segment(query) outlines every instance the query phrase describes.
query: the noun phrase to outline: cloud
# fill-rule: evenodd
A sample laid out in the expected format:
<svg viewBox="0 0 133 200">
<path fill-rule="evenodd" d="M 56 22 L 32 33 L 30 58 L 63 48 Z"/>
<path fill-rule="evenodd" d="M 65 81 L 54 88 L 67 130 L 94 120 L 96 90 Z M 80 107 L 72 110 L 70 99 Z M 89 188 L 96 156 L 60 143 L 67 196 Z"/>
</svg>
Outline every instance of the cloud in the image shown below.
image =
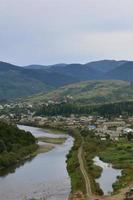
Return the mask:
<svg viewBox="0 0 133 200">
<path fill-rule="evenodd" d="M 132 39 L 133 33 L 133 11 L 132 13 L 133 4 L 133 0 L 110 0 L 112 1 L 104 0 L 1 0 L 0 13 L 0 59 L 20 65 L 34 63 L 49 64 L 59 62 L 85 62 L 91 60 L 107 58 L 126 59 L 132 59 L 133 43 Z"/>
</svg>

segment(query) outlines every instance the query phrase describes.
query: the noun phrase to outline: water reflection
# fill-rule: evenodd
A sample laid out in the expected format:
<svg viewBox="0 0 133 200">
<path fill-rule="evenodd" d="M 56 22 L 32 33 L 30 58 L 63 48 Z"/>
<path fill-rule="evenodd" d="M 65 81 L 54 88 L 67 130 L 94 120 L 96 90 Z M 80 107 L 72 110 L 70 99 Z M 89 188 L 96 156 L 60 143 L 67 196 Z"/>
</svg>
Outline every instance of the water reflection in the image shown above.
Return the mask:
<svg viewBox="0 0 133 200">
<path fill-rule="evenodd" d="M 57 145 L 53 150 L 44 154 L 40 154 L 29 162 L 26 162 L 24 165 L 17 168 L 15 172 L 8 175 L 0 178 L 0 200 L 23 200 L 28 199 L 33 197 L 39 199 L 45 197 L 45 199 L 50 200 L 67 200 L 71 188 L 70 184 L 70 180 L 66 169 L 66 155 L 69 151 L 71 148 L 73 144 L 73 139 L 69 136 L 65 143 L 61 145 Z M 22 128 L 25 130 L 33 132 L 37 134 L 41 134 L 45 135 L 45 133 L 42 129 L 38 129 L 33 127 L 26 127 L 24 126 L 20 128 Z"/>
<path fill-rule="evenodd" d="M 112 184 L 116 182 L 118 176 L 121 176 L 121 170 L 117 169 L 114 169 L 111 164 L 106 163 L 100 160 L 99 157 L 96 156 L 93 160 L 95 164 L 95 165 L 100 166 L 103 170 L 101 175 L 100 178 L 96 179 L 96 182 L 99 183 L 101 189 L 103 190 L 105 196 L 106 195 L 107 195 L 113 192 L 113 189 Z"/>
</svg>

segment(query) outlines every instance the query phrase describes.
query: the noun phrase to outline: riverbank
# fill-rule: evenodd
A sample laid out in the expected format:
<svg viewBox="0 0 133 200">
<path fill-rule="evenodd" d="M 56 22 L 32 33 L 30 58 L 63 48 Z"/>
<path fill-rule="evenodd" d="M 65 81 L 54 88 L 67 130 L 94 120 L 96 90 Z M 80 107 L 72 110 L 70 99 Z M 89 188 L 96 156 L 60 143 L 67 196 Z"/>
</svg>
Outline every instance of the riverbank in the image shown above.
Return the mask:
<svg viewBox="0 0 133 200">
<path fill-rule="evenodd" d="M 53 138 L 42 136 L 44 137 L 38 137 L 37 139 L 38 141 L 38 148 L 36 152 L 35 153 L 36 155 L 41 153 L 45 153 L 50 151 L 55 148 L 55 145 L 59 145 L 63 144 L 66 140 L 68 138 Z M 41 141 L 41 144 L 39 144 L 40 143 Z"/>
<path fill-rule="evenodd" d="M 36 143 L 36 140 L 34 136 L 30 133 L 23 130 L 21 130 L 14 125 L 9 124 L 2 122 L 0 122 L 0 175 L 2 175 L 11 168 L 17 166 L 22 163 L 26 160 L 31 159 L 33 156 L 35 151 L 37 150 L 38 146 Z"/>
<path fill-rule="evenodd" d="M 41 125 L 38 123 L 34 123 L 36 122 L 32 123 L 31 122 L 23 123 L 17 122 L 18 125 L 27 126 L 31 127 L 32 125 L 32 127 L 41 128 L 45 131 L 49 133 L 60 135 L 58 134 L 67 134 L 67 132 L 68 128 L 62 126 L 58 127 L 60 126 L 53 126 L 52 124 L 48 125 Z"/>
<path fill-rule="evenodd" d="M 80 165 L 78 157 L 78 152 L 82 142 L 81 136 L 78 130 L 73 130 L 75 129 L 71 130 L 70 129 L 69 133 L 74 139 L 74 143 L 72 148 L 67 156 L 67 170 L 71 179 L 71 193 L 69 199 L 71 200 L 78 199 L 76 200 L 84 199 L 84 195 L 86 191 L 85 183 L 84 178 L 80 169 Z"/>
<path fill-rule="evenodd" d="M 55 144 L 61 145 L 62 144 L 66 141 L 66 138 L 60 138 L 40 137 L 35 139 L 35 137 L 31 135 L 31 141 L 35 141 L 33 145 L 32 142 L 29 142 L 29 146 L 28 143 L 29 137 L 31 133 L 27 130 L 25 131 L 22 129 L 20 129 L 14 125 L 10 125 L 3 123 L 0 124 L 4 125 L 5 133 L 6 135 L 6 129 L 8 130 L 10 129 L 6 127 L 11 127 L 9 132 L 11 133 L 11 129 L 13 129 L 15 135 L 15 131 L 20 132 L 20 134 L 17 135 L 20 136 L 21 135 L 20 139 L 24 133 L 25 134 L 24 138 L 27 145 L 24 145 L 20 148 L 15 150 L 15 146 L 14 147 L 12 151 L 13 152 L 9 152 L 3 151 L 5 152 L 0 152 L 0 176 L 10 173 L 10 171 L 14 171 L 17 168 L 22 165 L 27 161 L 30 160 L 36 156 L 41 153 L 45 153 L 50 151 L 55 148 Z M 53 134 L 52 132 L 52 129 L 49 130 L 49 132 L 47 128 L 48 133 L 51 135 L 55 134 L 55 136 L 58 135 L 66 133 L 64 132 L 59 131 L 56 129 Z M 6 148 L 3 140 L 0 140 L 0 148 Z M 26 133 L 27 135 L 27 142 L 26 139 Z M 23 140 L 19 142 L 24 142 L 24 140 Z M 13 144 L 15 145 L 17 146 L 17 143 Z M 2 132 L 1 126 L 0 129 Z M 12 136 L 12 138 L 14 138 L 14 136 Z M 12 139 L 12 144 L 13 142 L 13 140 Z M 6 140 L 8 139 L 7 137 Z M 41 145 L 40 143 L 41 141 Z"/>
<path fill-rule="evenodd" d="M 39 145 L 39 146 L 35 153 L 35 156 L 41 153 L 46 153 L 50 151 L 56 147 L 53 145 L 51 145 L 47 144 L 49 145 L 45 144 L 43 145 Z"/>
<path fill-rule="evenodd" d="M 57 138 L 43 137 L 38 137 L 38 139 L 37 137 L 38 141 L 52 144 L 63 144 L 66 140 L 68 138 L 64 137 L 66 138 Z"/>
<path fill-rule="evenodd" d="M 95 136 L 95 134 L 94 133 L 87 130 L 77 130 L 76 133 L 76 137 L 74 131 L 70 131 L 75 139 L 74 145 L 68 156 L 67 164 L 68 166 L 68 171 L 71 178 L 72 187 L 72 191 L 73 197 L 71 194 L 71 199 L 74 199 L 74 195 L 79 192 L 80 195 L 82 191 L 84 195 L 88 192 L 85 189 L 85 181 L 81 173 L 79 160 L 77 158 L 78 153 L 78 149 L 83 145 L 83 150 L 82 155 L 84 167 L 87 172 L 88 176 L 91 186 L 92 196 L 97 197 L 99 199 L 116 200 L 116 197 L 121 200 L 124 196 L 127 187 L 129 190 L 129 185 L 132 186 L 133 181 L 133 177 L 132 173 L 133 169 L 133 159 L 132 155 L 133 151 L 133 142 L 123 139 L 118 140 L 120 141 L 115 142 L 110 140 L 102 141 L 101 141 L 99 137 Z M 99 156 L 102 160 L 108 163 L 112 163 L 112 167 L 117 169 L 122 169 L 122 173 L 121 176 L 116 177 L 116 180 L 114 180 L 113 187 L 113 191 L 112 196 L 101 196 L 103 195 L 103 191 L 101 190 L 100 186 L 96 181 L 96 179 L 100 177 L 102 172 L 102 168 L 95 165 L 93 159 L 95 156 Z M 82 195 L 81 200 L 83 197 Z M 76 198 L 79 199 L 81 198 Z"/>
<path fill-rule="evenodd" d="M 110 143 L 110 145 L 106 148 L 107 149 L 99 154 L 101 159 L 106 162 L 112 163 L 115 168 L 123 169 L 122 170 L 122 176 L 118 177 L 118 181 L 113 184 L 114 193 L 115 193 L 121 189 L 129 186 L 129 184 L 132 184 L 133 180 L 133 155 L 133 142 L 126 139 L 122 139 L 116 143 Z"/>
<path fill-rule="evenodd" d="M 48 143 L 44 145 L 43 142 L 38 142 L 41 148 L 41 152 L 44 151 L 44 147 L 47 145 L 49 151 L 49 145 L 53 150 L 46 153 L 41 153 L 39 151 L 37 156 L 27 162 L 25 162 L 19 167 L 15 170 L 3 177 L 0 177 L 0 196 L 2 196 L 2 200 L 8 200 L 12 199 L 16 200 L 33 199 L 49 199 L 53 198 L 59 200 L 64 200 L 68 199 L 71 189 L 70 179 L 67 172 L 66 167 L 66 156 L 73 145 L 73 138 L 65 135 L 67 138 L 64 143 L 58 145 L 54 144 L 54 148 L 53 148 L 52 144 L 48 144 Z M 40 136 L 44 135 L 49 137 L 47 132 L 46 132 L 41 128 L 22 126 L 18 128 L 20 128 L 32 133 L 33 135 Z M 55 135 L 60 138 L 60 135 L 49 133 L 53 138 Z"/>
<path fill-rule="evenodd" d="M 66 131 L 59 129 L 59 131 L 56 127 L 55 131 L 53 128 L 48 129 L 48 126 L 47 128 L 43 126 L 39 126 L 35 125 L 34 124 L 33 133 L 31 129 L 31 131 L 33 135 L 34 135 L 38 144 L 38 148 L 36 152 L 35 153 L 35 154 L 48 152 L 49 151 L 53 149 L 54 147 L 55 149 L 55 145 L 59 145 L 63 144 L 66 140 L 67 139 L 66 132 Z M 33 126 L 31 127 L 30 124 L 22 125 L 18 124 L 17 126 L 22 129 L 24 128 L 25 129 L 28 131 L 28 129 L 33 127 Z M 40 128 L 40 130 L 42 130 L 42 134 L 40 135 L 41 134 L 36 134 Z M 45 134 L 43 134 L 44 131 Z"/>
</svg>

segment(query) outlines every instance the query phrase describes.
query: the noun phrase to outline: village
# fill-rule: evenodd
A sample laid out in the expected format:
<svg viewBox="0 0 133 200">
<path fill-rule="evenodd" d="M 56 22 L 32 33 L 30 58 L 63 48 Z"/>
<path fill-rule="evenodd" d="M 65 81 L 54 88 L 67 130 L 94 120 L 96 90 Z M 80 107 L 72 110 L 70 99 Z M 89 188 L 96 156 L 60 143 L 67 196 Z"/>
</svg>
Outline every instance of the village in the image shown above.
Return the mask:
<svg viewBox="0 0 133 200">
<path fill-rule="evenodd" d="M 77 115 L 71 114 L 71 115 L 66 117 L 66 116 L 59 115 L 55 116 L 40 116 L 35 114 L 34 108 L 32 111 L 32 105 L 28 104 L 24 105 L 23 104 L 9 105 L 7 104 L 0 108 L 1 110 L 6 108 L 10 110 L 10 112 L 0 114 L 0 121 L 4 121 L 9 123 L 20 124 L 24 125 L 35 126 L 43 128 L 62 129 L 66 130 L 71 129 L 86 129 L 90 131 L 90 133 L 94 134 L 100 138 L 101 142 L 103 142 L 107 140 L 112 140 L 113 142 L 117 142 L 118 140 L 118 143 L 121 138 L 126 138 L 132 140 L 133 140 L 133 116 L 121 115 L 118 117 L 111 117 L 109 118 L 101 116 L 95 115 Z M 124 200 L 132 200 L 133 198 L 133 191 L 130 187 L 123 195 Z M 23 112 L 12 112 L 12 110 L 10 109 L 18 108 L 23 110 Z M 76 197 L 75 195 L 75 199 L 81 199 Z"/>
<path fill-rule="evenodd" d="M 99 116 L 91 116 L 93 115 L 85 116 L 76 116 L 72 113 L 70 117 L 58 116 L 36 116 L 34 112 L 29 111 L 25 114 L 19 114 L 19 116 L 11 113 L 7 114 L 0 115 L 0 120 L 9 121 L 10 121 L 21 124 L 33 125 L 41 127 L 47 127 L 56 128 L 63 127 L 64 129 L 71 128 L 82 128 L 80 127 L 86 128 L 91 131 L 93 132 L 101 138 L 101 141 L 105 141 L 107 138 L 112 140 L 115 141 L 119 140 L 120 137 L 126 137 L 128 134 L 133 133 L 133 116 L 126 117 L 122 116 L 116 117 L 110 119 Z M 29 104 L 28 107 L 29 109 Z"/>
<path fill-rule="evenodd" d="M 20 120 L 19 123 L 25 124 L 28 123 L 35 124 L 36 126 L 49 127 L 57 128 L 62 126 L 68 128 L 79 128 L 81 127 L 86 128 L 91 131 L 95 133 L 96 135 L 100 136 L 102 142 L 108 138 L 115 141 L 119 140 L 119 137 L 125 136 L 126 137 L 129 133 L 133 133 L 133 117 L 129 117 L 125 119 L 121 116 L 119 118 L 115 118 L 111 120 L 98 116 L 91 116 L 85 117 L 87 116 L 76 117 L 73 115 L 72 115 L 69 117 L 58 116 L 54 117 L 47 117 L 33 116 L 35 117 L 29 116 L 25 116 L 23 115 Z"/>
</svg>

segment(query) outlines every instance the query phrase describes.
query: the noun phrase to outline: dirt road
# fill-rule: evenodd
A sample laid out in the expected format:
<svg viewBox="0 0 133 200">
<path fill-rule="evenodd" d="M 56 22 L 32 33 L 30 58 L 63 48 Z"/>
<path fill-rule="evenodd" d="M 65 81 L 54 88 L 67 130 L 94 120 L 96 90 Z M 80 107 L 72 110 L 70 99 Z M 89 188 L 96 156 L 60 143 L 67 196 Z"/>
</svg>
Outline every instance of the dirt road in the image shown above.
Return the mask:
<svg viewBox="0 0 133 200">
<path fill-rule="evenodd" d="M 91 185 L 87 172 L 85 168 L 83 160 L 82 155 L 83 148 L 81 144 L 81 148 L 80 146 L 78 153 L 78 157 L 80 165 L 80 169 L 82 173 L 85 180 L 86 190 L 86 200 L 92 200 L 92 196 Z"/>
</svg>

